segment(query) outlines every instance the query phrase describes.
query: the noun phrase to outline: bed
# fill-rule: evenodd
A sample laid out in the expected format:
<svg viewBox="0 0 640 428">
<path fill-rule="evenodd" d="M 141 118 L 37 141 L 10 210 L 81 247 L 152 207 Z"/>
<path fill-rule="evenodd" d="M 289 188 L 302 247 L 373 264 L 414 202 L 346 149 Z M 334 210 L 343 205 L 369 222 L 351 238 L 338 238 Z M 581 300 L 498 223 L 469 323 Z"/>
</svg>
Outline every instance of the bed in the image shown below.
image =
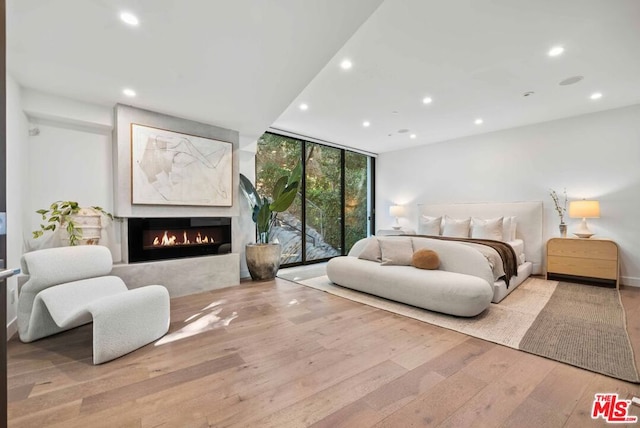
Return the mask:
<svg viewBox="0 0 640 428">
<path fill-rule="evenodd" d="M 431 230 L 425 230 L 425 219 L 443 217 L 448 216 L 455 219 L 464 219 L 472 217 L 483 219 L 489 219 L 501 217 L 515 217 L 515 235 L 503 240 L 513 248 L 517 259 L 517 273 L 510 278 L 508 284 L 502 279 L 495 281 L 493 285 L 494 296 L 492 301 L 497 304 L 509 294 L 528 277 L 533 274 L 541 274 L 543 267 L 543 202 L 481 203 L 431 204 L 418 204 L 418 226 L 417 230 L 419 235 L 430 235 Z"/>
</svg>

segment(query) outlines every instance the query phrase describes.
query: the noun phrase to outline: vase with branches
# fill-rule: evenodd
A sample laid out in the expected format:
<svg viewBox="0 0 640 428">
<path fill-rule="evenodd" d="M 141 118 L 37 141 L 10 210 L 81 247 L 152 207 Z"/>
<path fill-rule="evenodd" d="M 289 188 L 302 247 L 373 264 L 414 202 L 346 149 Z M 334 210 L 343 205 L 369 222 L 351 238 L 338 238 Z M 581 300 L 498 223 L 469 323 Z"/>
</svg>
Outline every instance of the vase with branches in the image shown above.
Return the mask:
<svg viewBox="0 0 640 428">
<path fill-rule="evenodd" d="M 550 189 L 550 195 L 554 203 L 557 212 L 560 218 L 560 222 L 559 229 L 562 237 L 565 237 L 567 232 L 567 227 L 564 221 L 564 217 L 566 213 L 567 209 L 567 198 L 566 187 L 563 191 L 563 198 L 562 203 L 559 197 L 555 190 Z"/>
</svg>

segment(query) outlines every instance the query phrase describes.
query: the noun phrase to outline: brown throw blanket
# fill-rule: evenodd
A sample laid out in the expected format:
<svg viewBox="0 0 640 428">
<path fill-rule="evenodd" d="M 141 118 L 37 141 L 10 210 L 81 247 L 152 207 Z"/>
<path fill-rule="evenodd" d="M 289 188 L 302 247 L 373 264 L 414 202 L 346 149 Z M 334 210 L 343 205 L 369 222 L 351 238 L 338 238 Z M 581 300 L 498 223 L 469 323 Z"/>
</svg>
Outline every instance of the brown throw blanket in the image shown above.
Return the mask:
<svg viewBox="0 0 640 428">
<path fill-rule="evenodd" d="M 492 248 L 497 252 L 502 260 L 505 276 L 502 278 L 505 282 L 508 289 L 509 286 L 509 281 L 511 277 L 517 275 L 518 260 L 514 250 L 510 245 L 504 242 L 500 241 L 485 239 L 459 238 L 442 236 L 420 235 L 407 235 L 405 236 L 423 237 L 427 238 L 454 241 L 484 245 Z"/>
</svg>

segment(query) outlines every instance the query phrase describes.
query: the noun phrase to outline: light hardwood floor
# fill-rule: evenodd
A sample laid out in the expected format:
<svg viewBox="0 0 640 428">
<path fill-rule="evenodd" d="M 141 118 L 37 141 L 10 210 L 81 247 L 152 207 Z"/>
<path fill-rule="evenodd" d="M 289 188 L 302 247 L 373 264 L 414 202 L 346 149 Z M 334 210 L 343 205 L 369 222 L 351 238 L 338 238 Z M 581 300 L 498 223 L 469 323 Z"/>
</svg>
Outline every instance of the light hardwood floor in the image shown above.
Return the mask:
<svg viewBox="0 0 640 428">
<path fill-rule="evenodd" d="M 640 395 L 640 386 L 617 380 L 393 314 L 280 279 L 259 283 L 245 282 L 239 286 L 172 300 L 170 333 L 163 344 L 148 346 L 99 367 L 91 364 L 91 326 L 86 326 L 29 344 L 20 343 L 15 337 L 8 343 L 9 426 L 16 427 L 250 427 L 370 427 L 444 426 L 567 427 L 607 426 L 602 420 L 591 421 L 590 412 L 595 393 L 616 392 L 623 398 Z M 629 331 L 638 358 L 640 351 L 640 289 L 621 288 L 628 319 Z M 631 414 L 640 415 L 640 408 L 634 406 Z"/>
</svg>

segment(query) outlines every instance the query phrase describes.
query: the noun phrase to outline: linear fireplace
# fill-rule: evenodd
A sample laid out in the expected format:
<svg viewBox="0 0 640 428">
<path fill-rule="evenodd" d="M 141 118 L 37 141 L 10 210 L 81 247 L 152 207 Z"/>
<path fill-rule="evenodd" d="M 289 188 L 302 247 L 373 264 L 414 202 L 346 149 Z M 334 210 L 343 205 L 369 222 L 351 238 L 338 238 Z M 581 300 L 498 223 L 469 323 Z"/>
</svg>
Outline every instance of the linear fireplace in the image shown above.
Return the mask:
<svg viewBox="0 0 640 428">
<path fill-rule="evenodd" d="M 227 217 L 187 217 L 183 218 L 128 218 L 128 241 L 129 263 L 220 254 L 231 253 L 231 219 Z"/>
</svg>

